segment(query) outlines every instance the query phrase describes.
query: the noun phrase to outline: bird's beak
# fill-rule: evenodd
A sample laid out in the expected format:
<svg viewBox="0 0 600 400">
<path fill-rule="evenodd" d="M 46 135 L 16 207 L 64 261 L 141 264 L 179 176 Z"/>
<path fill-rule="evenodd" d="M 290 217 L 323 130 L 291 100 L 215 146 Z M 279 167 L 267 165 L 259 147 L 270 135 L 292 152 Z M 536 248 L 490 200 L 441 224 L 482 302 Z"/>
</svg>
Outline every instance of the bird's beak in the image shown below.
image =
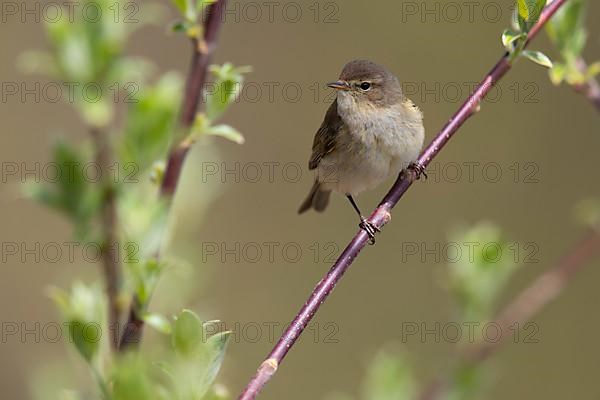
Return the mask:
<svg viewBox="0 0 600 400">
<path fill-rule="evenodd" d="M 340 81 L 332 82 L 327 84 L 328 87 L 331 88 L 338 90 L 349 91 L 351 88 L 349 83 L 345 81 L 339 80 Z"/>
</svg>

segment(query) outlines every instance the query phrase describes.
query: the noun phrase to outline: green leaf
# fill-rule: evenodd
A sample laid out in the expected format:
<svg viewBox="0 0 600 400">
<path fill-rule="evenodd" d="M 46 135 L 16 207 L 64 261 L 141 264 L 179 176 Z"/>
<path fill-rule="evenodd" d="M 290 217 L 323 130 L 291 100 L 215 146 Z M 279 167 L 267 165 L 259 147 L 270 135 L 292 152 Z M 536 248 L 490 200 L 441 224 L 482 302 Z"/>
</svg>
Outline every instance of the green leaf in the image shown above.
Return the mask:
<svg viewBox="0 0 600 400">
<path fill-rule="evenodd" d="M 464 321 L 477 321 L 489 319 L 495 303 L 499 294 L 517 266 L 515 258 L 510 256 L 510 243 L 505 241 L 499 228 L 494 224 L 487 222 L 481 222 L 470 227 L 460 227 L 453 233 L 449 235 L 448 240 L 455 248 L 453 255 L 448 257 L 449 285 L 459 307 L 460 315 Z"/>
<path fill-rule="evenodd" d="M 575 213 L 576 219 L 581 225 L 595 229 L 600 229 L 600 199 L 596 198 L 590 198 L 580 202 L 575 209 Z"/>
<path fill-rule="evenodd" d="M 101 332 L 98 324 L 94 325 L 80 320 L 71 320 L 67 322 L 70 340 L 78 351 L 87 362 L 91 362 L 99 350 Z"/>
<path fill-rule="evenodd" d="M 196 3 L 192 0 L 172 0 L 182 15 L 187 21 L 195 23 L 198 17 L 198 15 L 196 7 Z"/>
<path fill-rule="evenodd" d="M 411 368 L 407 361 L 396 351 L 380 351 L 376 356 L 369 367 L 367 378 L 363 391 L 365 399 L 387 400 L 412 399 L 416 398 L 416 385 Z"/>
<path fill-rule="evenodd" d="M 119 202 L 119 213 L 121 217 L 122 241 L 125 253 L 122 259 L 124 264 L 131 267 L 135 280 L 134 287 L 141 284 L 146 292 L 153 289 L 161 271 L 166 267 L 164 256 L 159 264 L 156 260 L 156 254 L 161 253 L 161 249 L 165 244 L 163 239 L 167 233 L 168 217 L 168 202 L 164 199 L 156 199 L 156 185 L 149 181 L 144 184 L 136 184 L 129 190 L 121 190 Z M 136 168 L 128 169 L 128 174 L 123 177 L 135 176 Z"/>
<path fill-rule="evenodd" d="M 179 11 L 184 15 L 187 13 L 187 9 L 189 5 L 188 1 L 186 0 L 173 0 L 173 2 Z"/>
<path fill-rule="evenodd" d="M 174 370 L 173 366 L 166 362 L 158 361 L 159 362 L 155 362 L 152 364 L 156 367 L 166 375 L 173 383 L 176 382 L 175 376 L 173 374 L 173 370 Z"/>
<path fill-rule="evenodd" d="M 555 63 L 551 69 L 549 69 L 549 75 L 551 82 L 555 85 L 560 85 L 565 78 L 567 71 L 566 66 L 563 64 L 559 63 Z"/>
<path fill-rule="evenodd" d="M 112 395 L 111 400 L 139 400 L 156 399 L 155 389 L 148 374 L 146 364 L 136 355 L 132 354 L 120 360 L 112 375 Z"/>
<path fill-rule="evenodd" d="M 110 123 L 114 115 L 114 104 L 109 101 L 106 97 L 102 97 L 97 101 L 89 101 L 85 99 L 78 99 L 75 103 L 76 107 L 81 113 L 84 119 L 88 125 L 101 128 L 107 127 Z M 105 88 L 102 92 L 109 89 Z"/>
<path fill-rule="evenodd" d="M 517 0 L 517 7 L 520 18 L 527 23 L 527 27 L 529 28 L 535 24 L 541 13 L 546 3 L 546 0 Z"/>
<path fill-rule="evenodd" d="M 232 103 L 237 99 L 242 87 L 244 79 L 244 74 L 252 70 L 248 67 L 235 67 L 230 63 L 226 63 L 221 66 L 214 65 L 209 68 L 215 79 L 213 86 L 208 86 L 206 92 L 206 116 L 210 121 L 214 121 L 221 116 Z"/>
<path fill-rule="evenodd" d="M 200 388 L 201 393 L 206 393 L 215 380 L 221 367 L 224 357 L 226 348 L 232 333 L 231 331 L 223 331 L 225 332 L 220 332 L 212 336 L 206 341 L 205 348 L 207 355 L 205 362 L 206 368 L 205 373 Z"/>
<path fill-rule="evenodd" d="M 171 25 L 171 30 L 174 32 L 184 33 L 186 32 L 188 28 L 188 24 L 187 23 L 182 21 L 177 21 L 179 22 L 176 22 Z"/>
<path fill-rule="evenodd" d="M 202 13 L 206 7 L 210 5 L 215 3 L 218 0 L 196 0 L 196 8 L 198 12 L 198 14 Z"/>
<path fill-rule="evenodd" d="M 529 17 L 529 12 L 528 1 L 524 0 L 517 0 L 517 7 L 519 16 L 525 21 L 528 21 Z"/>
<path fill-rule="evenodd" d="M 552 19 L 548 22 L 547 31 L 550 38 L 553 42 L 558 43 L 570 37 L 575 32 L 583 28 L 585 7 L 582 0 L 570 0 L 556 12 Z"/>
<path fill-rule="evenodd" d="M 583 0 L 570 0 L 564 6 L 560 8 L 546 26 L 546 31 L 552 42 L 556 45 L 567 62 L 573 62 L 582 52 L 586 42 L 587 36 L 584 26 L 585 12 L 586 8 Z"/>
<path fill-rule="evenodd" d="M 551 60 L 544 54 L 538 51 L 523 50 L 522 54 L 523 56 L 536 63 L 540 65 L 548 68 L 552 68 L 553 64 Z"/>
<path fill-rule="evenodd" d="M 590 65 L 589 65 L 585 74 L 586 80 L 593 79 L 599 74 L 600 74 L 600 62 L 596 62 Z"/>
<path fill-rule="evenodd" d="M 173 398 L 184 399 L 219 399 L 223 397 L 223 391 L 213 384 L 222 364 L 226 347 L 232 332 L 220 332 L 207 338 L 199 318 L 192 311 L 184 310 L 177 318 L 174 324 L 172 335 L 172 341 L 177 355 L 171 364 L 161 366 L 171 380 L 174 393 Z"/>
<path fill-rule="evenodd" d="M 469 363 L 464 363 L 464 365 L 460 365 L 454 373 L 452 378 L 453 384 L 449 391 L 448 398 L 451 399 L 472 399 L 480 397 L 481 387 L 484 382 L 485 382 L 482 368 L 473 365 Z"/>
<path fill-rule="evenodd" d="M 168 319 L 161 315 L 157 314 L 146 314 L 143 318 L 144 322 L 158 331 L 165 334 L 171 334 L 172 330 L 172 326 Z"/>
<path fill-rule="evenodd" d="M 210 122 L 204 114 L 201 113 L 196 116 L 190 135 L 189 140 L 194 141 L 198 140 L 201 137 L 207 135 L 222 137 L 235 143 L 240 144 L 246 143 L 242 134 L 232 127 L 228 125 L 223 125 L 209 126 Z"/>
<path fill-rule="evenodd" d="M 65 142 L 60 141 L 54 145 L 53 156 L 53 164 L 56 168 L 52 172 L 52 176 L 46 184 L 31 183 L 25 187 L 27 195 L 41 203 L 66 215 L 74 223 L 76 237 L 83 240 L 93 237 L 92 220 L 100 212 L 102 192 L 99 186 L 95 184 L 97 176 L 93 169 L 83 170 L 90 166 L 91 157 L 85 152 L 75 148 Z"/>
<path fill-rule="evenodd" d="M 126 262 L 125 265 L 132 281 L 132 285 L 136 295 L 137 299 L 140 304 L 140 308 L 139 312 L 144 312 L 146 306 L 158 282 L 160 275 L 165 267 L 164 263 L 160 262 L 153 258 L 152 258 L 139 262 Z M 127 243 L 125 246 L 125 250 L 138 252 L 137 246 L 131 246 Z M 138 257 L 138 254 L 133 255 L 127 254 L 124 259 L 128 261 L 133 257 Z"/>
<path fill-rule="evenodd" d="M 521 28 L 520 22 L 521 18 L 518 11 L 518 10 L 516 6 L 511 14 L 511 18 L 510 23 L 513 31 L 518 31 L 519 33 L 522 29 Z"/>
<path fill-rule="evenodd" d="M 533 0 L 529 1 L 531 9 L 531 13 L 529 23 L 530 21 L 531 27 L 532 26 L 539 21 L 538 20 L 545 6 L 546 6 L 547 0 Z"/>
<path fill-rule="evenodd" d="M 56 288 L 52 288 L 49 294 L 62 313 L 65 323 L 68 328 L 69 343 L 73 345 L 85 360 L 91 363 L 95 358 L 99 351 L 103 334 L 106 330 L 104 322 L 106 313 L 105 308 L 106 300 L 104 292 L 98 285 L 92 286 L 87 286 L 77 281 L 73 286 L 70 293 L 64 291 Z"/>
<path fill-rule="evenodd" d="M 173 136 L 182 87 L 182 82 L 178 74 L 167 73 L 154 85 L 142 88 L 132 95 L 125 125 L 125 130 L 120 147 L 120 159 L 122 167 L 132 162 L 139 171 L 143 172 L 150 168 L 155 161 L 165 156 Z M 123 171 L 124 176 L 128 172 Z"/>
<path fill-rule="evenodd" d="M 245 139 L 242 134 L 232 127 L 228 125 L 218 125 L 210 128 L 205 133 L 209 135 L 218 136 L 224 138 L 240 145 L 245 143 Z"/>
<path fill-rule="evenodd" d="M 197 350 L 202 341 L 203 335 L 202 324 L 198 316 L 193 312 L 189 310 L 183 310 L 176 319 L 176 320 L 173 326 L 172 337 L 172 342 L 173 346 L 178 353 L 185 356 L 192 356 Z"/>
<path fill-rule="evenodd" d="M 507 29 L 503 32 L 502 37 L 502 42 L 505 48 L 509 51 L 513 49 L 513 43 L 518 40 L 527 36 L 523 35 L 525 34 L 520 33 Z"/>
</svg>

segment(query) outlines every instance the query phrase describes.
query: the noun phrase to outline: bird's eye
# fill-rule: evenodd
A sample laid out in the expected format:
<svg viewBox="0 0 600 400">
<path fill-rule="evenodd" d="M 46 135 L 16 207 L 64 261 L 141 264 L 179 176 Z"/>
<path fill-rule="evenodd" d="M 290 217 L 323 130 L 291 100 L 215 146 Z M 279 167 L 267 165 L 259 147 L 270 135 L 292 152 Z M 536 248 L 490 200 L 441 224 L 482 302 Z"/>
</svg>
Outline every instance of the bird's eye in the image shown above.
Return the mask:
<svg viewBox="0 0 600 400">
<path fill-rule="evenodd" d="M 363 91 L 367 91 L 371 88 L 371 84 L 368 82 L 365 82 L 361 83 L 360 87 Z"/>
</svg>

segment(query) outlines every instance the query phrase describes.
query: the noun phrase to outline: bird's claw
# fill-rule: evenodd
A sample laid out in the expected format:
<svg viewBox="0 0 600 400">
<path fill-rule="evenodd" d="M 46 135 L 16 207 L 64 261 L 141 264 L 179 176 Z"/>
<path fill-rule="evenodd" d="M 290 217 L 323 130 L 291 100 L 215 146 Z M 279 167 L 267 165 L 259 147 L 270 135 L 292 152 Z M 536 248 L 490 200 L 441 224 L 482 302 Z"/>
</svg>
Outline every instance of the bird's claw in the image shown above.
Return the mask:
<svg viewBox="0 0 600 400">
<path fill-rule="evenodd" d="M 375 234 L 381 232 L 380 228 L 379 228 L 370 222 L 363 218 L 362 217 L 359 227 L 365 231 L 368 235 L 370 239 L 369 244 L 374 245 L 376 241 L 375 240 Z"/>
<path fill-rule="evenodd" d="M 416 180 L 420 180 L 421 176 L 424 176 L 426 181 L 428 179 L 428 175 L 427 174 L 424 166 L 418 162 L 412 162 L 408 167 L 408 169 L 414 172 Z"/>
</svg>

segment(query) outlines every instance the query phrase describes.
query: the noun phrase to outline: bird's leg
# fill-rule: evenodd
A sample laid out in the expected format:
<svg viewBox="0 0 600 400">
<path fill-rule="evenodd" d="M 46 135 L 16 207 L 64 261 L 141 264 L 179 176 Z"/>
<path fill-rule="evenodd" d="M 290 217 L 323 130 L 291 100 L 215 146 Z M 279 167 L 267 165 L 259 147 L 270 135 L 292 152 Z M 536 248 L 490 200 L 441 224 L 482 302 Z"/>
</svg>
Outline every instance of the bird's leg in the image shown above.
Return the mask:
<svg viewBox="0 0 600 400">
<path fill-rule="evenodd" d="M 410 163 L 407 169 L 413 171 L 415 175 L 415 179 L 418 180 L 423 176 L 424 176 L 426 180 L 428 179 L 428 175 L 427 174 L 424 166 L 417 161 Z"/>
<path fill-rule="evenodd" d="M 373 245 L 375 244 L 375 234 L 381 230 L 373 224 L 366 220 L 363 216 L 359 208 L 351 195 L 347 194 L 346 196 L 357 213 L 359 217 L 361 222 L 360 221 L 359 227 L 365 231 L 368 235 L 370 239 L 370 244 Z"/>
</svg>

